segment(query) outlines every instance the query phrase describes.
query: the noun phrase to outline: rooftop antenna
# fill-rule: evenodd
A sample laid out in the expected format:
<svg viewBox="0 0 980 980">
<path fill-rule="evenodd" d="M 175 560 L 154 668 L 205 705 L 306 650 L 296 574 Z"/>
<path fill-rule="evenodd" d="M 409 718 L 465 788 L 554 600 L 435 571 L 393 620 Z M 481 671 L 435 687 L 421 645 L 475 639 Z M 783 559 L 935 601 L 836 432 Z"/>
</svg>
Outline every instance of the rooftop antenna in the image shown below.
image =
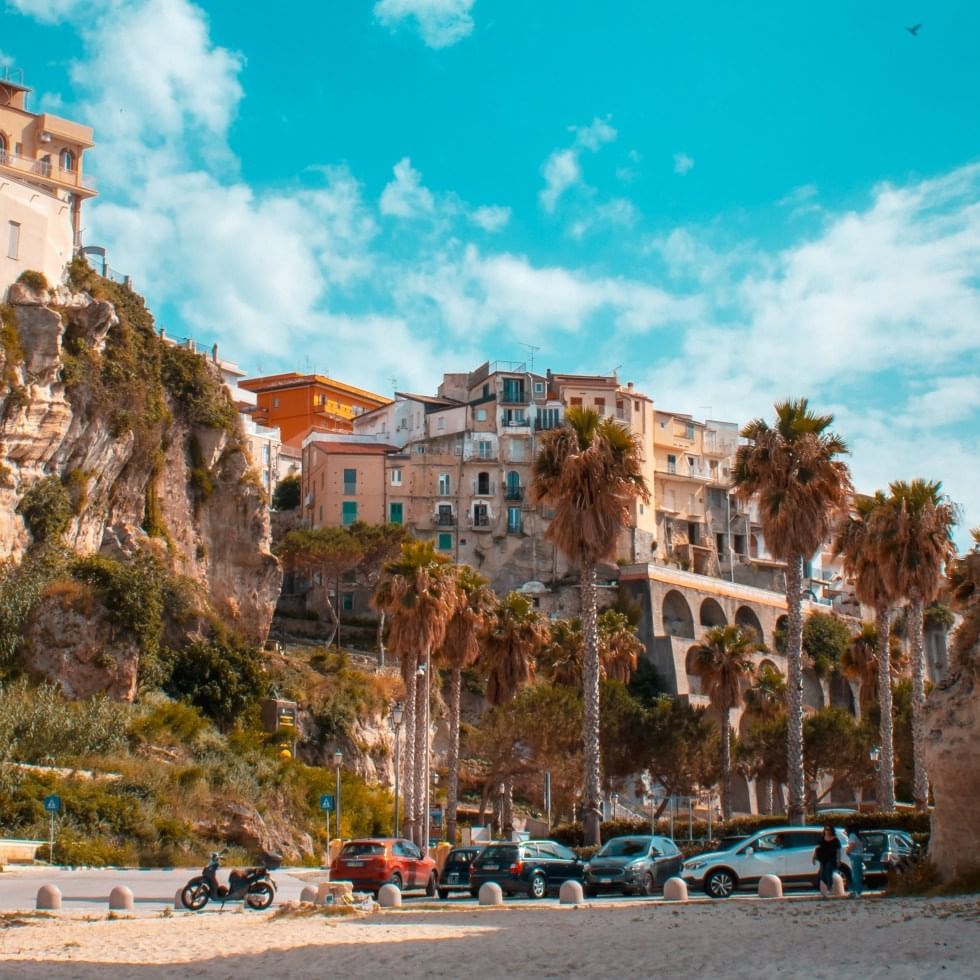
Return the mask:
<svg viewBox="0 0 980 980">
<path fill-rule="evenodd" d="M 540 346 L 536 346 L 528 343 L 519 342 L 519 345 L 527 349 L 530 355 L 530 373 L 533 373 L 534 367 L 534 354 L 542 349 Z"/>
<path fill-rule="evenodd" d="M 611 376 L 616 377 L 617 375 L 618 370 L 623 366 L 622 364 L 618 364 L 613 368 L 611 372 L 610 371 Z"/>
<path fill-rule="evenodd" d="M 393 393 L 397 393 L 398 381 L 397 377 L 392 376 L 389 380 L 390 380 L 392 387 Z"/>
</svg>

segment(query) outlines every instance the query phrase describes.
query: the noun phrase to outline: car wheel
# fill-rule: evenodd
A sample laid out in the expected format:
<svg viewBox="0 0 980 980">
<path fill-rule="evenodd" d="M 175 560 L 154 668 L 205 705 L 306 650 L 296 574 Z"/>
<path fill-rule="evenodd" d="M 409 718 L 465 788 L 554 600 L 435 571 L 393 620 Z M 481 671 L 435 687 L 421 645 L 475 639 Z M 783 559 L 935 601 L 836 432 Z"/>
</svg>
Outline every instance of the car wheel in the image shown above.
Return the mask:
<svg viewBox="0 0 980 980">
<path fill-rule="evenodd" d="M 529 890 L 531 899 L 541 899 L 545 897 L 547 892 L 547 886 L 545 876 L 540 873 L 536 873 L 531 877 Z"/>
<path fill-rule="evenodd" d="M 449 895 L 449 890 L 441 887 L 438 891 L 438 897 L 442 900 L 447 900 Z"/>
<path fill-rule="evenodd" d="M 650 872 L 646 872 L 642 881 L 641 894 L 651 896 L 655 894 L 657 890 L 655 876 Z"/>
<path fill-rule="evenodd" d="M 721 869 L 711 873 L 705 880 L 705 890 L 708 895 L 714 898 L 727 898 L 731 896 L 735 889 L 736 885 L 736 880 L 733 874 L 729 871 Z"/>
<path fill-rule="evenodd" d="M 435 896 L 437 891 L 436 874 L 430 874 L 425 891 L 425 895 L 430 898 Z"/>
<path fill-rule="evenodd" d="M 403 880 L 399 872 L 395 871 L 392 875 L 391 879 L 390 884 L 394 885 L 399 891 L 403 890 Z"/>
</svg>

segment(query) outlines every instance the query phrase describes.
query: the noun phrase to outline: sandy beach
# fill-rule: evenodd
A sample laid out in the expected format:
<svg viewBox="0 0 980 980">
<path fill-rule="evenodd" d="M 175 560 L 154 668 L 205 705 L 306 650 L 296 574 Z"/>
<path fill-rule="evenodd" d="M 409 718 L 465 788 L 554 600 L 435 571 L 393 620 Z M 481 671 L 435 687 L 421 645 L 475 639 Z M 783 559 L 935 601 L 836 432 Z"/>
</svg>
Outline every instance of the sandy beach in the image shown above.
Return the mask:
<svg viewBox="0 0 980 980">
<path fill-rule="evenodd" d="M 604 906 L 378 912 L 354 917 L 233 912 L 111 919 L 104 914 L 47 918 L 7 914 L 0 924 L 0 976 L 7 978 L 101 978 L 246 978 L 286 977 L 302 980 L 334 975 L 372 977 L 585 977 L 653 974 L 686 977 L 715 974 L 738 977 L 975 977 L 980 946 L 980 900 L 970 897 L 938 900 L 793 901 L 769 902 L 746 900 L 680 906 L 657 902 Z"/>
</svg>

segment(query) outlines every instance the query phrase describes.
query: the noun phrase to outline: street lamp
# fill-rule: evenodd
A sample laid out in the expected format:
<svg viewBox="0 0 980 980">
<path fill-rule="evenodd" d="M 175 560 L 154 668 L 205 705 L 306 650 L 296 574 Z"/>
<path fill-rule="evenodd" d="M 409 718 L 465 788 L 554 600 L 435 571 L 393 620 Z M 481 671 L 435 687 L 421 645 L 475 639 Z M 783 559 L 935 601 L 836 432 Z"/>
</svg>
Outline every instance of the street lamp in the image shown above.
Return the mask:
<svg viewBox="0 0 980 980">
<path fill-rule="evenodd" d="M 336 769 L 336 824 L 338 839 L 342 841 L 341 820 L 341 767 L 343 759 L 343 754 L 341 750 L 337 749 L 334 753 L 334 762 Z"/>
<path fill-rule="evenodd" d="M 399 804 L 400 782 L 400 731 L 403 719 L 403 708 L 400 702 L 395 702 L 391 715 L 395 738 L 395 772 L 394 795 L 394 823 L 393 836 L 399 836 Z"/>
<path fill-rule="evenodd" d="M 870 748 L 869 753 L 869 757 L 873 765 L 876 772 L 878 772 L 880 768 L 880 748 L 876 745 Z"/>
</svg>

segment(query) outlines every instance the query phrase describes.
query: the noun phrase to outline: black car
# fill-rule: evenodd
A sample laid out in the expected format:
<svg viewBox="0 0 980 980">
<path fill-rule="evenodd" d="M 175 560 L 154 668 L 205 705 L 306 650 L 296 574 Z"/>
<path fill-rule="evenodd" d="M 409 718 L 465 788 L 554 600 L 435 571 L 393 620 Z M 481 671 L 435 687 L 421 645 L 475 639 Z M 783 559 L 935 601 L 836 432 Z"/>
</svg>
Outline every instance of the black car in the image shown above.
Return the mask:
<svg viewBox="0 0 980 980">
<path fill-rule="evenodd" d="M 471 867 L 469 887 L 472 895 L 477 897 L 481 884 L 496 881 L 506 896 L 521 892 L 532 898 L 542 898 L 550 892 L 557 892 L 564 881 L 583 879 L 583 863 L 572 850 L 556 842 L 544 840 L 527 840 L 529 841 L 490 843 L 474 860 Z"/>
<path fill-rule="evenodd" d="M 594 896 L 604 891 L 615 891 L 627 894 L 640 894 L 651 895 L 661 888 L 667 879 L 680 873 L 684 857 L 669 837 L 649 835 L 631 835 L 612 838 L 590 859 L 584 870 L 584 890 L 586 895 Z"/>
<path fill-rule="evenodd" d="M 470 886 L 470 870 L 474 859 L 480 852 L 482 848 L 478 846 L 455 848 L 449 852 L 439 877 L 438 888 L 439 898 L 446 899 L 452 891 L 468 891 Z"/>
<path fill-rule="evenodd" d="M 864 846 L 863 862 L 865 882 L 884 883 L 890 872 L 903 872 L 916 862 L 920 855 L 920 849 L 908 833 L 898 830 L 871 830 L 858 832 Z"/>
</svg>

